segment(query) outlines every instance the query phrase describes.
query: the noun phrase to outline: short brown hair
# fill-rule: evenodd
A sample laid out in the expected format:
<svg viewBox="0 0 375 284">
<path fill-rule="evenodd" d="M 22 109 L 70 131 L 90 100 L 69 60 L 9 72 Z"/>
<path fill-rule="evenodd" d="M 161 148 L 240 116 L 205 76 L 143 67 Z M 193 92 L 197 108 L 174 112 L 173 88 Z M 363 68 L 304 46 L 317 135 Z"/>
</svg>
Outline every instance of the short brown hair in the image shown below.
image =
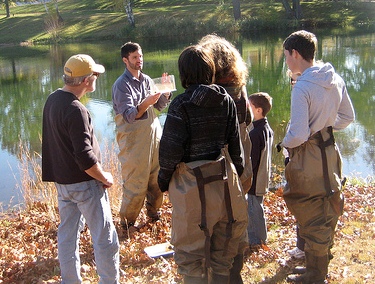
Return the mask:
<svg viewBox="0 0 375 284">
<path fill-rule="evenodd" d="M 197 45 L 193 45 L 185 48 L 180 55 L 178 61 L 179 77 L 180 75 L 181 84 L 185 89 L 192 85 L 197 84 L 204 84 L 209 85 L 213 83 L 214 79 L 215 69 L 215 65 L 210 53 L 202 47 Z"/>
<path fill-rule="evenodd" d="M 257 92 L 259 93 L 254 93 L 249 96 L 249 101 L 257 108 L 262 108 L 262 114 L 264 117 L 268 114 L 272 107 L 272 98 L 268 93 L 262 92 Z"/>
<path fill-rule="evenodd" d="M 314 60 L 317 49 L 317 40 L 316 36 L 312 33 L 304 30 L 300 30 L 293 33 L 287 37 L 283 43 L 283 46 L 285 50 L 289 51 L 290 55 L 291 54 L 293 49 L 297 51 L 302 57 L 304 59 L 309 62 L 313 61 Z"/>
<path fill-rule="evenodd" d="M 141 46 L 137 43 L 131 42 L 127 42 L 121 46 L 121 58 L 128 58 L 129 54 L 139 50 L 142 50 Z"/>
</svg>

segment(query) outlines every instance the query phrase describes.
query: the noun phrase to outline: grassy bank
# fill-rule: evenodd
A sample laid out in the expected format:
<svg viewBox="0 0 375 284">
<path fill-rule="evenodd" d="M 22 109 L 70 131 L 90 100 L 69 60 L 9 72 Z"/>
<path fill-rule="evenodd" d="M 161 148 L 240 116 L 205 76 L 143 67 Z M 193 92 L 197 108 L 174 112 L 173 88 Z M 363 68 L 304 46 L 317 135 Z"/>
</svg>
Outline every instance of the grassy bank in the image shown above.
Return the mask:
<svg viewBox="0 0 375 284">
<path fill-rule="evenodd" d="M 52 183 L 43 183 L 41 179 L 40 156 L 31 153 L 21 145 L 22 177 L 26 208 L 0 214 L 0 283 L 50 283 L 60 283 L 60 272 L 57 257 L 57 229 L 59 221 L 55 188 Z M 358 284 L 375 282 L 375 251 L 371 248 L 375 247 L 375 211 L 373 205 L 375 201 L 375 183 L 373 179 L 362 180 L 351 177 L 344 192 L 346 201 L 344 214 L 339 220 L 333 253 L 334 257 L 329 266 L 329 284 Z M 172 258 L 151 259 L 143 250 L 147 246 L 170 241 L 171 231 L 171 204 L 166 193 L 161 211 L 161 219 L 155 223 L 149 223 L 143 210 L 137 223 L 139 230 L 129 235 L 123 231 L 120 225 L 119 214 L 121 195 L 120 173 L 116 145 L 106 145 L 103 167 L 114 175 L 115 183 L 109 191 L 113 216 L 120 240 L 120 262 L 121 276 L 120 283 L 150 283 L 155 284 L 182 283 L 181 276 L 177 274 L 177 268 Z M 268 227 L 268 244 L 255 253 L 247 252 L 242 273 L 245 283 L 286 283 L 285 278 L 296 265 L 302 265 L 304 260 L 295 260 L 288 257 L 286 250 L 294 247 L 296 238 L 294 219 L 287 209 L 282 197 L 282 188 L 276 186 L 275 191 L 268 192 L 265 198 L 265 209 Z M 95 268 L 92 244 L 89 232 L 87 228 L 81 234 L 81 252 L 82 276 L 87 284 L 99 283 Z M 279 170 L 274 169 L 273 180 L 277 185 L 281 178 Z"/>
<path fill-rule="evenodd" d="M 59 11 L 63 21 L 58 22 L 52 1 L 48 5 L 49 14 L 47 14 L 43 4 L 39 4 L 16 6 L 10 8 L 11 18 L 5 18 L 5 10 L 0 10 L 0 44 L 41 43 L 114 39 L 128 37 L 152 37 L 158 40 L 162 37 L 173 36 L 185 36 L 190 34 L 223 33 L 234 32 L 249 33 L 290 29 L 299 27 L 346 28 L 351 29 L 362 28 L 374 28 L 375 2 L 323 1 L 302 2 L 303 21 L 299 22 L 288 20 L 284 9 L 280 1 L 241 1 L 241 7 L 242 19 L 236 22 L 233 19 L 233 13 L 231 1 L 201 1 L 195 0 L 176 1 L 172 0 L 156 1 L 151 0 L 136 2 L 133 10 L 135 18 L 135 29 L 129 25 L 126 15 L 120 8 L 114 7 L 111 1 L 98 0 L 94 1 L 85 0 L 81 1 L 67 0 L 59 0 L 58 5 Z"/>
</svg>

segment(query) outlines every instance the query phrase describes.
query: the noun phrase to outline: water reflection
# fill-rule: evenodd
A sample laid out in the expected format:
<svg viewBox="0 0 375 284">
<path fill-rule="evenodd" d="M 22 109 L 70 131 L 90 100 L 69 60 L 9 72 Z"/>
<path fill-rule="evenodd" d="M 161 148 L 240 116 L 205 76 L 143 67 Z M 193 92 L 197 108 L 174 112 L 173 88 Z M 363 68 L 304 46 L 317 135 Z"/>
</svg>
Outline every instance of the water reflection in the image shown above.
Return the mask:
<svg viewBox="0 0 375 284">
<path fill-rule="evenodd" d="M 113 119 L 112 106 L 108 101 L 104 101 L 99 99 L 93 99 L 85 105 L 90 112 L 93 121 L 95 133 L 99 141 L 107 140 L 110 141 L 114 141 L 115 135 L 115 124 Z"/>
<path fill-rule="evenodd" d="M 111 85 L 124 70 L 119 51 L 122 42 L 107 42 L 98 44 L 71 44 L 56 46 L 47 46 L 0 48 L 0 100 L 1 104 L 0 127 L 1 158 L 0 202 L 8 203 L 12 195 L 17 199 L 21 195 L 17 186 L 19 179 L 17 154 L 20 140 L 27 144 L 32 152 L 41 153 L 41 116 L 44 103 L 49 93 L 63 85 L 61 77 L 63 64 L 74 53 L 87 53 L 106 67 L 106 72 L 98 79 L 96 92 L 83 98 L 82 101 L 91 112 L 97 137 L 102 142 L 106 141 L 110 143 L 115 141 L 115 128 L 111 100 Z M 357 120 L 347 130 L 337 133 L 336 138 L 344 159 L 344 173 L 348 175 L 352 173 L 359 173 L 364 177 L 375 174 L 374 158 L 375 132 L 373 125 L 374 118 L 375 60 L 374 52 L 375 33 L 359 36 L 326 36 L 317 34 L 320 43 L 318 57 L 333 64 L 338 73 L 345 79 L 356 111 Z M 241 52 L 249 67 L 250 77 L 247 86 L 249 94 L 260 91 L 268 92 L 273 98 L 274 106 L 268 117 L 275 134 L 275 142 L 281 141 L 284 135 L 286 123 L 289 119 L 290 97 L 290 88 L 282 47 L 282 42 L 286 35 L 268 36 L 263 37 L 235 38 L 231 39 Z M 152 77 L 160 77 L 163 72 L 175 75 L 177 90 L 174 95 L 184 92 L 178 78 L 177 61 L 179 54 L 184 47 L 199 40 L 197 38 L 167 42 L 160 47 L 157 42 L 141 42 L 144 53 L 144 71 Z M 282 165 L 283 156 L 275 151 L 273 155 L 274 163 Z M 165 113 L 161 113 L 161 122 L 165 121 Z"/>
</svg>

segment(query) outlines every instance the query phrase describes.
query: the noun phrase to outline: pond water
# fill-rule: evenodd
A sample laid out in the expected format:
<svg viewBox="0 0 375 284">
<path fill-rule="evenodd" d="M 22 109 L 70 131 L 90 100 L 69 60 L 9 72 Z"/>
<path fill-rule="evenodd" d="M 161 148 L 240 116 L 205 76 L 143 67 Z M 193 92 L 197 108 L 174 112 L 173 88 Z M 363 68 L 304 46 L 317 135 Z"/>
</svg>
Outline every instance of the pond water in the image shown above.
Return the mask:
<svg viewBox="0 0 375 284">
<path fill-rule="evenodd" d="M 97 90 L 82 100 L 92 114 L 96 134 L 101 144 L 115 142 L 115 128 L 111 100 L 111 86 L 116 79 L 125 69 L 120 57 L 120 47 L 123 42 L 109 42 L 72 44 L 44 46 L 0 47 L 0 98 L 1 102 L 0 125 L 0 208 L 6 208 L 22 202 L 20 163 L 19 157 L 20 141 L 29 148 L 31 152 L 41 153 L 41 124 L 43 105 L 49 93 L 63 85 L 61 77 L 64 63 L 74 53 L 88 53 L 98 62 L 106 66 L 106 72 L 97 80 Z M 375 173 L 374 159 L 375 153 L 374 101 L 375 97 L 375 33 L 368 32 L 360 35 L 344 35 L 336 36 L 317 33 L 319 44 L 318 59 L 332 63 L 337 71 L 345 80 L 356 111 L 356 121 L 346 129 L 335 135 L 344 160 L 343 170 L 345 175 L 349 176 L 353 175 L 364 178 Z M 237 46 L 248 66 L 250 75 L 247 86 L 248 94 L 260 91 L 268 92 L 273 98 L 273 108 L 267 117 L 275 133 L 274 143 L 281 141 L 284 135 L 286 123 L 289 119 L 290 101 L 290 86 L 286 72 L 287 68 L 283 55 L 282 42 L 289 33 L 284 34 L 255 36 L 247 36 L 228 38 Z M 166 41 L 125 39 L 139 42 L 143 46 L 144 58 L 144 72 L 153 78 L 160 77 L 164 71 L 176 76 L 177 95 L 183 92 L 178 76 L 177 61 L 179 54 L 185 46 L 196 43 L 199 36 L 181 40 L 170 39 Z M 273 162 L 277 165 L 282 165 L 283 159 L 282 154 L 273 152 Z M 161 113 L 162 123 L 166 113 Z"/>
</svg>

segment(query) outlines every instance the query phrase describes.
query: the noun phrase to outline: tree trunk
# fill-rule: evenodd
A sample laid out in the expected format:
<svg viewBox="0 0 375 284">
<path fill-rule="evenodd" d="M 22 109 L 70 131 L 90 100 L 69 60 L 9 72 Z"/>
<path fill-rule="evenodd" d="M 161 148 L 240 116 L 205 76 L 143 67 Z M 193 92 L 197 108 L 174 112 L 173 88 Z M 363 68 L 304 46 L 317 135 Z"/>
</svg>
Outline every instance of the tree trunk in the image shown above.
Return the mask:
<svg viewBox="0 0 375 284">
<path fill-rule="evenodd" d="M 55 7 L 58 20 L 58 22 L 60 25 L 64 23 L 64 21 L 60 13 L 59 14 L 58 4 L 58 0 L 55 0 Z"/>
<path fill-rule="evenodd" d="M 9 18 L 10 16 L 9 1 L 10 0 L 5 0 L 6 13 L 6 17 Z"/>
<path fill-rule="evenodd" d="M 132 0 L 124 0 L 124 7 L 127 15 L 128 21 L 132 27 L 135 27 L 135 20 L 134 15 L 132 10 L 133 2 Z"/>
<path fill-rule="evenodd" d="M 49 12 L 46 2 L 45 1 L 45 0 L 42 1 L 45 8 L 47 15 Z"/>
<path fill-rule="evenodd" d="M 282 0 L 282 3 L 285 9 L 288 16 L 288 17 L 298 19 L 296 20 L 300 20 L 302 17 L 302 11 L 300 3 L 300 0 L 292 0 L 292 6 L 291 8 L 288 0 Z"/>
<path fill-rule="evenodd" d="M 288 0 L 282 0 L 282 3 L 285 9 L 288 16 L 289 16 L 293 15 L 293 11 L 289 4 Z"/>
<path fill-rule="evenodd" d="M 236 21 L 240 19 L 241 17 L 240 0 L 232 0 L 233 7 L 234 19 Z"/>
<path fill-rule="evenodd" d="M 296 19 L 299 20 L 302 18 L 302 8 L 301 10 L 300 0 L 293 0 L 293 8 L 294 14 Z"/>
</svg>

